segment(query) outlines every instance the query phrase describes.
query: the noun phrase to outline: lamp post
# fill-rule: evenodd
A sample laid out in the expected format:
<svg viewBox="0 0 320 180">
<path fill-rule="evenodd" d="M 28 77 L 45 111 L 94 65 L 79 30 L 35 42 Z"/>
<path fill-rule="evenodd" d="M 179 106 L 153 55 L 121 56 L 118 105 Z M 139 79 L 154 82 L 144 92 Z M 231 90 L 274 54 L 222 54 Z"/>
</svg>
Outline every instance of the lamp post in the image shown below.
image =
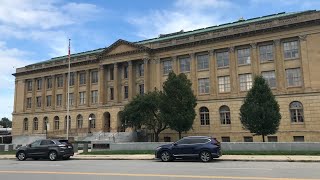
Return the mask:
<svg viewBox="0 0 320 180">
<path fill-rule="evenodd" d="M 91 133 L 91 125 L 92 117 L 90 115 L 89 119 L 88 128 L 88 133 Z"/>
<path fill-rule="evenodd" d="M 47 138 L 47 133 L 49 129 L 49 124 L 50 123 L 46 122 L 46 140 Z"/>
</svg>

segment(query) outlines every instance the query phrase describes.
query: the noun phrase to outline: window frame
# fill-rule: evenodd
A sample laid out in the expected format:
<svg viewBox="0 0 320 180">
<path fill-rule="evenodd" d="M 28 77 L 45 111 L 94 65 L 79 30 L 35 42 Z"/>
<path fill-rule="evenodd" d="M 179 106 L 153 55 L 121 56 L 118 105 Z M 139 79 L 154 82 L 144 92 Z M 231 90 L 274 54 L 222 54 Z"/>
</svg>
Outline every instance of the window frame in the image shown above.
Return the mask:
<svg viewBox="0 0 320 180">
<path fill-rule="evenodd" d="M 210 92 L 210 78 L 199 78 L 198 81 L 198 94 L 200 95 L 209 94 Z"/>
<path fill-rule="evenodd" d="M 219 93 L 230 93 L 231 91 L 231 87 L 230 76 L 228 75 L 226 76 L 218 76 L 218 87 Z M 221 83 L 222 81 L 219 80 L 223 80 L 223 83 L 224 84 Z M 222 89 L 223 87 L 223 91 L 221 91 Z"/>
<path fill-rule="evenodd" d="M 302 79 L 303 81 L 302 77 L 301 68 L 299 67 L 297 68 L 290 68 L 285 70 L 286 74 L 286 79 L 287 87 L 301 87 L 303 84 Z M 291 75 L 292 77 L 289 76 Z M 298 74 L 295 74 L 296 73 Z M 293 79 L 290 79 L 291 78 Z"/>
<path fill-rule="evenodd" d="M 264 45 L 260 45 L 259 48 L 259 57 L 260 63 L 273 62 L 274 60 L 274 45 L 272 44 L 266 44 Z M 270 48 L 271 46 L 271 50 Z"/>
<path fill-rule="evenodd" d="M 300 57 L 299 41 L 297 40 L 289 40 L 291 41 L 287 41 L 283 42 L 283 56 L 284 60 L 289 60 L 301 58 Z M 296 55 L 298 56 L 293 56 L 294 53 L 298 54 Z M 290 54 L 290 57 L 287 57 L 288 54 Z M 296 45 L 292 45 L 293 42 Z M 296 47 L 296 49 L 292 49 L 294 48 Z M 287 47 L 288 49 L 285 48 Z"/>
<path fill-rule="evenodd" d="M 210 113 L 208 108 L 204 106 L 202 107 L 199 108 L 199 109 L 200 125 L 203 126 L 209 126 L 210 124 Z"/>
<path fill-rule="evenodd" d="M 239 87 L 241 92 L 249 91 L 252 87 L 253 84 L 252 75 L 251 73 L 247 73 L 245 74 L 239 74 Z M 244 80 L 246 81 L 243 81 Z"/>
<path fill-rule="evenodd" d="M 86 72 L 80 72 L 79 75 L 79 83 L 80 87 L 81 85 L 85 85 L 86 83 Z"/>
<path fill-rule="evenodd" d="M 94 84 L 98 83 L 99 79 L 98 81 L 98 71 L 97 70 L 93 70 L 92 72 L 91 70 L 91 83 Z"/>
<path fill-rule="evenodd" d="M 226 105 L 222 105 L 224 106 L 220 106 L 219 110 L 220 120 L 220 124 L 223 125 L 231 125 L 231 112 L 230 108 Z M 223 109 L 224 108 L 226 109 Z"/>
<path fill-rule="evenodd" d="M 190 72 L 191 68 L 191 58 L 188 56 L 183 56 L 178 58 L 179 62 L 179 66 L 180 70 L 181 73 L 185 73 Z"/>
<path fill-rule="evenodd" d="M 80 92 L 79 93 L 79 105 L 85 105 L 86 103 L 86 92 L 84 91 Z"/>
<path fill-rule="evenodd" d="M 204 70 L 209 70 L 210 65 L 209 62 L 209 56 L 210 58 L 209 54 L 198 54 L 196 55 L 197 63 L 197 69 L 198 71 L 201 70 L 199 71 Z M 203 58 L 201 57 L 207 57 L 207 59 Z"/>
<path fill-rule="evenodd" d="M 229 68 L 230 66 L 230 56 L 229 51 L 223 51 L 219 52 L 216 52 L 216 60 L 218 70 L 220 68 Z M 219 63 L 219 61 L 222 65 L 220 67 Z"/>
<path fill-rule="evenodd" d="M 303 104 L 299 101 L 292 101 L 289 105 L 290 121 L 293 124 L 303 124 L 305 121 L 304 115 L 304 111 Z M 299 106 L 301 107 L 298 107 Z"/>
<path fill-rule="evenodd" d="M 242 66 L 246 65 L 250 65 L 251 63 L 251 49 L 249 48 L 240 48 L 242 49 L 237 49 L 237 59 L 238 65 Z"/>
<path fill-rule="evenodd" d="M 164 60 L 162 61 L 163 69 L 163 73 L 164 75 L 168 75 L 172 70 L 172 60 Z"/>
<path fill-rule="evenodd" d="M 271 89 L 275 89 L 277 86 L 277 82 L 276 77 L 275 70 L 270 70 L 272 71 L 265 71 L 261 72 L 262 77 L 265 79 Z M 272 74 L 271 76 L 269 75 Z M 273 78 L 272 76 L 273 74 Z M 273 85 L 275 86 L 272 86 Z"/>
</svg>

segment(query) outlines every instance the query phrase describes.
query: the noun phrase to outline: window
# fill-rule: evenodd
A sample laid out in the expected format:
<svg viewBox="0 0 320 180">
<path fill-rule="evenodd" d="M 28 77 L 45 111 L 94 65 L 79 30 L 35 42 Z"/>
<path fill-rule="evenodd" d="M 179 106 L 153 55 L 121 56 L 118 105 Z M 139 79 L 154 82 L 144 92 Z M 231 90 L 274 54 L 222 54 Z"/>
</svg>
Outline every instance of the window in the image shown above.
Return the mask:
<svg viewBox="0 0 320 180">
<path fill-rule="evenodd" d="M 91 91 L 91 103 L 94 104 L 98 103 L 98 92 L 96 89 L 95 91 Z"/>
<path fill-rule="evenodd" d="M 252 75 L 250 74 L 241 74 L 240 76 L 239 74 L 240 86 L 240 91 L 249 91 L 247 90 L 251 89 L 252 85 Z"/>
<path fill-rule="evenodd" d="M 172 61 L 170 60 L 165 60 L 167 61 L 163 61 L 163 74 L 166 74 L 164 75 L 169 74 L 170 71 L 172 71 Z"/>
<path fill-rule="evenodd" d="M 98 71 L 92 71 L 91 74 L 91 83 L 98 83 Z"/>
<path fill-rule="evenodd" d="M 253 142 L 253 137 L 249 136 L 244 136 L 244 142 Z"/>
<path fill-rule="evenodd" d="M 82 72 L 78 75 L 80 76 L 79 79 L 79 84 L 82 85 L 86 84 L 86 73 L 84 72 Z"/>
<path fill-rule="evenodd" d="M 69 105 L 72 106 L 74 105 L 74 93 L 69 93 Z"/>
<path fill-rule="evenodd" d="M 294 142 L 304 142 L 304 136 L 293 136 Z"/>
<path fill-rule="evenodd" d="M 190 57 L 181 57 L 180 59 L 179 57 L 180 68 L 180 72 L 189 72 L 190 70 Z"/>
<path fill-rule="evenodd" d="M 57 79 L 57 87 L 60 88 L 58 87 L 63 87 L 63 76 L 58 76 Z"/>
<path fill-rule="evenodd" d="M 210 84 L 209 79 L 210 78 L 201 78 L 203 79 L 198 79 L 198 84 L 199 94 L 205 94 L 209 93 Z"/>
<path fill-rule="evenodd" d="M 33 130 L 37 131 L 38 130 L 38 126 L 39 122 L 38 123 L 38 118 L 35 117 L 33 121 Z"/>
<path fill-rule="evenodd" d="M 221 76 L 223 77 L 218 77 L 218 81 L 219 85 L 218 83 L 219 91 L 220 93 L 229 92 L 231 91 L 230 84 L 230 76 Z"/>
<path fill-rule="evenodd" d="M 298 41 L 292 41 L 290 42 L 285 42 L 284 45 L 284 58 L 287 59 L 291 59 L 298 58 L 299 56 Z"/>
<path fill-rule="evenodd" d="M 95 121 L 96 119 L 94 114 L 91 114 L 89 117 L 89 127 L 91 128 L 95 128 Z"/>
<path fill-rule="evenodd" d="M 33 81 L 29 80 L 27 82 L 27 91 L 32 91 L 32 82 Z"/>
<path fill-rule="evenodd" d="M 164 142 L 171 142 L 171 137 L 166 137 L 168 136 L 164 137 Z"/>
<path fill-rule="evenodd" d="M 30 97 L 31 98 L 27 98 L 27 102 L 26 102 L 28 110 L 30 107 L 31 109 L 32 103 L 32 98 Z"/>
<path fill-rule="evenodd" d="M 77 128 L 79 129 L 83 127 L 83 116 L 79 114 L 77 117 Z"/>
<path fill-rule="evenodd" d="M 202 70 L 209 69 L 209 56 L 208 54 L 205 54 L 201 55 L 197 55 L 197 66 L 198 70 Z"/>
<path fill-rule="evenodd" d="M 49 122 L 48 117 L 44 117 L 43 122 L 43 130 L 47 130 L 47 126 Z"/>
<path fill-rule="evenodd" d="M 23 122 L 23 126 L 24 126 L 23 130 L 26 131 L 28 131 L 28 119 L 26 117 Z"/>
<path fill-rule="evenodd" d="M 40 144 L 40 145 L 44 145 L 44 146 L 48 145 L 55 144 L 53 141 L 49 140 L 42 140 Z"/>
<path fill-rule="evenodd" d="M 304 122 L 304 116 L 302 103 L 297 101 L 293 101 L 295 102 L 291 102 L 289 107 L 290 111 L 291 121 L 293 123 L 297 123 L 301 122 L 300 123 Z"/>
<path fill-rule="evenodd" d="M 268 142 L 278 142 L 278 140 L 277 136 L 268 136 L 267 139 L 268 137 Z"/>
<path fill-rule="evenodd" d="M 224 142 L 230 142 L 230 137 L 228 136 L 226 137 L 221 137 L 223 143 Z"/>
<path fill-rule="evenodd" d="M 128 77 L 128 66 L 124 66 L 124 79 L 127 79 Z"/>
<path fill-rule="evenodd" d="M 229 52 L 218 52 L 217 54 L 216 52 L 217 63 L 217 67 L 220 68 L 225 67 L 229 67 Z"/>
<path fill-rule="evenodd" d="M 52 79 L 53 78 L 49 77 L 47 79 L 47 89 L 51 89 L 52 87 Z"/>
<path fill-rule="evenodd" d="M 79 92 L 79 99 L 80 97 L 79 101 L 80 99 L 79 103 L 80 105 L 84 105 L 86 102 L 86 92 Z"/>
<path fill-rule="evenodd" d="M 41 105 L 42 99 L 42 97 L 40 96 L 38 97 L 36 97 L 36 99 L 37 107 L 40 108 L 42 104 Z"/>
<path fill-rule="evenodd" d="M 290 87 L 301 86 L 302 84 L 301 77 L 301 73 L 300 68 L 295 68 L 293 69 L 287 69 L 286 71 L 286 75 L 288 87 Z"/>
<path fill-rule="evenodd" d="M 74 72 L 72 72 L 70 73 L 69 86 L 74 86 L 75 82 L 75 76 Z"/>
<path fill-rule="evenodd" d="M 124 86 L 124 99 L 128 99 L 128 86 Z"/>
<path fill-rule="evenodd" d="M 114 68 L 111 68 L 110 71 L 110 80 L 114 80 Z"/>
<path fill-rule="evenodd" d="M 270 88 L 275 88 L 276 86 L 276 82 L 275 71 L 265 71 L 267 72 L 262 72 L 262 75 L 263 77 L 267 82 Z"/>
<path fill-rule="evenodd" d="M 62 94 L 57 94 L 56 97 L 56 106 L 60 107 L 62 104 Z"/>
<path fill-rule="evenodd" d="M 54 118 L 54 130 L 59 130 L 59 118 L 60 117 L 56 116 Z"/>
<path fill-rule="evenodd" d="M 51 95 L 47 96 L 46 97 L 46 103 L 47 107 L 51 107 L 51 103 L 52 97 Z"/>
<path fill-rule="evenodd" d="M 184 139 L 181 139 L 175 143 L 179 144 L 191 144 L 191 143 L 190 139 L 182 138 Z"/>
<path fill-rule="evenodd" d="M 248 48 L 244 49 L 241 49 L 237 50 L 238 64 L 241 65 L 246 65 L 251 63 L 250 53 L 250 49 Z"/>
<path fill-rule="evenodd" d="M 42 79 L 37 79 L 37 90 L 41 90 L 42 88 Z"/>
<path fill-rule="evenodd" d="M 201 107 L 200 110 L 199 115 L 200 113 L 200 121 L 201 125 L 210 125 L 209 111 L 208 108 L 204 107 Z"/>
<path fill-rule="evenodd" d="M 68 126 L 69 130 L 71 129 L 71 118 L 69 115 L 69 124 L 67 124 L 67 116 L 65 116 L 65 118 L 64 129 L 66 130 Z"/>
<path fill-rule="evenodd" d="M 259 47 L 260 59 L 261 62 L 273 61 L 274 57 L 273 56 L 273 45 L 264 45 Z"/>
<path fill-rule="evenodd" d="M 139 94 L 142 95 L 144 94 L 144 84 L 140 84 L 139 87 Z"/>
<path fill-rule="evenodd" d="M 138 71 L 139 77 L 145 76 L 144 75 L 144 65 L 145 64 L 142 63 L 138 64 Z"/>
<path fill-rule="evenodd" d="M 112 86 L 110 89 L 110 100 L 114 100 L 114 88 Z"/>
<path fill-rule="evenodd" d="M 220 120 L 222 125 L 226 125 L 231 124 L 230 110 L 228 106 L 221 106 L 219 110 L 220 116 Z"/>
</svg>

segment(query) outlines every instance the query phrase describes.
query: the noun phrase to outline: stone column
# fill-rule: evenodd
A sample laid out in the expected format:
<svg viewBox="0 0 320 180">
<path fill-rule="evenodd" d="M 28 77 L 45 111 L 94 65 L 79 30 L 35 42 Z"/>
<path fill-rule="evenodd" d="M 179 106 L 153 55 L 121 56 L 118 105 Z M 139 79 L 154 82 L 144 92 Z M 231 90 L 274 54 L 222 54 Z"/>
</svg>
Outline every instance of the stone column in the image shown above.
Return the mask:
<svg viewBox="0 0 320 180">
<path fill-rule="evenodd" d="M 86 104 L 89 108 L 90 104 L 90 86 L 91 82 L 90 77 L 90 70 L 86 70 Z"/>
<path fill-rule="evenodd" d="M 195 53 L 190 53 L 189 56 L 190 54 L 191 65 L 190 72 L 191 70 L 190 76 L 192 84 L 192 88 L 195 95 L 197 95 L 197 90 L 198 92 L 197 86 L 198 82 L 197 81 L 197 61 L 195 57 Z"/>
<path fill-rule="evenodd" d="M 216 62 L 215 53 L 214 55 L 214 50 L 212 50 L 208 52 L 209 54 L 209 64 L 210 80 L 210 91 L 212 95 L 216 97 L 217 95 L 217 90 L 218 86 L 217 79 Z"/>
<path fill-rule="evenodd" d="M 286 76 L 285 75 L 284 63 L 282 51 L 281 47 L 281 43 L 280 39 L 276 39 L 278 40 L 274 40 L 275 50 L 275 52 L 274 52 L 276 56 L 275 61 L 275 66 L 277 81 L 277 87 L 280 93 L 281 92 L 285 91 Z"/>
<path fill-rule="evenodd" d="M 103 105 L 105 102 L 105 77 L 104 79 L 105 75 L 105 72 L 104 65 L 100 65 L 99 72 L 99 77 L 98 81 L 99 87 L 99 101 L 100 105 Z"/>
<path fill-rule="evenodd" d="M 133 96 L 133 91 L 135 88 L 135 84 L 133 79 L 135 74 L 133 72 L 133 68 L 132 61 L 128 61 L 128 77 L 129 75 L 128 80 L 129 81 L 128 84 L 129 88 L 128 97 L 129 100 L 132 100 Z"/>
<path fill-rule="evenodd" d="M 23 99 L 24 97 L 23 101 L 24 105 L 23 103 L 23 110 L 25 113 L 27 105 L 26 103 L 27 101 L 26 102 L 27 94 L 27 80 L 22 81 L 24 82 L 24 94 Z"/>
<path fill-rule="evenodd" d="M 301 64 L 302 68 L 301 71 L 303 83 L 305 89 L 307 90 L 311 90 L 311 86 L 310 71 L 308 58 L 307 41 L 307 35 L 301 35 L 299 36 L 300 42 L 300 50 Z"/>
<path fill-rule="evenodd" d="M 37 92 L 36 87 L 36 79 L 32 79 L 32 104 L 31 108 L 33 113 L 35 112 L 36 102 L 36 90 Z"/>
<path fill-rule="evenodd" d="M 52 88 L 50 89 L 52 89 L 51 104 L 52 109 L 55 109 L 55 105 L 56 93 L 56 85 L 57 87 L 56 79 L 56 75 L 53 75 L 52 78 Z M 46 107 L 46 104 L 45 105 Z"/>
<path fill-rule="evenodd" d="M 65 104 L 67 103 L 66 98 L 67 100 L 68 85 L 69 81 L 68 83 L 68 73 L 66 73 L 65 75 L 64 73 L 63 80 L 63 92 L 62 97 L 63 95 L 62 101 L 62 105 L 63 109 L 66 109 L 67 105 Z"/>
<path fill-rule="evenodd" d="M 42 93 L 41 97 L 42 95 L 41 104 L 42 105 L 41 108 L 43 112 L 44 110 L 45 104 L 46 90 L 46 85 L 45 87 L 46 83 L 46 78 L 44 77 L 42 77 Z"/>
<path fill-rule="evenodd" d="M 150 80 L 149 76 L 150 78 L 149 69 L 149 60 L 150 60 L 149 58 L 145 58 L 144 61 L 144 91 L 146 94 L 149 90 L 149 86 Z"/>
<path fill-rule="evenodd" d="M 237 71 L 237 67 L 236 67 L 237 65 L 235 55 L 235 49 L 234 47 L 230 47 L 229 50 L 229 54 L 230 52 L 229 57 L 230 57 L 229 60 L 229 68 L 230 76 L 231 90 L 232 94 L 238 94 L 240 88 L 238 88 L 240 87 L 236 85 L 238 84 L 237 80 L 238 81 L 237 75 L 238 77 Z"/>
<path fill-rule="evenodd" d="M 15 89 L 14 93 L 15 91 L 14 98 L 14 113 L 16 113 L 17 105 L 16 101 L 17 103 L 17 92 L 18 80 L 15 80 Z M 23 96 L 23 102 L 24 102 L 25 96 Z M 25 104 L 25 103 L 23 103 L 23 108 Z"/>
<path fill-rule="evenodd" d="M 254 43 L 249 44 L 251 45 L 251 50 L 250 48 L 251 54 L 251 67 L 253 75 L 252 78 L 255 78 L 253 77 L 260 74 L 259 66 L 260 62 L 259 64 L 259 59 L 257 53 L 257 45 L 258 44 Z"/>
<path fill-rule="evenodd" d="M 78 107 L 78 103 L 79 87 L 79 72 L 74 72 L 74 79 L 75 79 L 73 96 L 74 100 L 74 107 L 76 108 Z"/>
<path fill-rule="evenodd" d="M 113 82 L 114 86 L 114 102 L 118 103 L 119 101 L 119 91 L 118 93 L 119 89 L 119 82 L 118 84 L 119 79 L 118 64 L 116 63 L 114 63 L 114 84 Z"/>
</svg>

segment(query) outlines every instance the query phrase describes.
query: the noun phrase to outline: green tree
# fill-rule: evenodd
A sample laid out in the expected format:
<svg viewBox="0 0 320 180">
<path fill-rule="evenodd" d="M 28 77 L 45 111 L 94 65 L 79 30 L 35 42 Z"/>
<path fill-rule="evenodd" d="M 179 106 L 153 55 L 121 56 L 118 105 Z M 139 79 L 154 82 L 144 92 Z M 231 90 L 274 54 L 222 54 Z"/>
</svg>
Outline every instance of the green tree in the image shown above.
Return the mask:
<svg viewBox="0 0 320 180">
<path fill-rule="evenodd" d="M 191 88 L 192 84 L 190 80 L 188 80 L 186 75 L 182 73 L 177 76 L 174 72 L 170 72 L 168 78 L 164 83 L 163 88 L 163 96 L 161 106 L 161 111 L 169 125 L 170 129 L 177 131 L 179 133 L 179 137 L 181 140 L 181 133 L 187 131 L 191 129 L 196 115 L 195 109 L 194 109 L 197 104 L 196 102 L 197 100 Z"/>
<path fill-rule="evenodd" d="M 161 96 L 161 92 L 157 90 L 156 90 L 152 92 L 148 92 L 147 94 L 141 95 L 136 96 L 131 102 L 126 105 L 123 112 L 122 113 L 122 118 L 123 123 L 130 127 L 133 127 L 138 129 L 142 126 L 146 127 L 154 133 L 155 137 L 155 141 L 158 142 L 159 140 L 159 134 L 164 130 L 168 128 L 167 124 L 164 120 L 162 115 L 160 111 Z"/>
<path fill-rule="evenodd" d="M 252 88 L 247 94 L 244 100 L 244 104 L 241 106 L 240 110 L 241 122 L 244 128 L 248 130 L 256 135 L 261 135 L 264 143 L 265 141 L 265 136 L 271 134 L 275 134 L 278 130 L 281 118 L 280 110 L 279 105 L 274 96 L 269 86 L 265 80 L 262 76 L 256 76 L 254 79 L 254 83 Z"/>
<path fill-rule="evenodd" d="M 2 126 L 5 128 L 11 128 L 12 126 L 12 121 L 11 121 L 7 118 L 5 117 L 1 119 L 0 124 Z"/>
</svg>

